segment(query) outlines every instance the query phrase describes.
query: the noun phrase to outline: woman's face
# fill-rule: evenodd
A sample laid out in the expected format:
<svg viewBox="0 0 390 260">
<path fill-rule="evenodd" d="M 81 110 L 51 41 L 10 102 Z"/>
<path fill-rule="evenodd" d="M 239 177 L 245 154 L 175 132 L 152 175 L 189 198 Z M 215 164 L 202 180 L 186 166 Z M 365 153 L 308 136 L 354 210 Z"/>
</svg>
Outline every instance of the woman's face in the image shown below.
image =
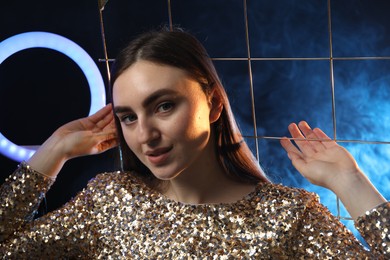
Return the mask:
<svg viewBox="0 0 390 260">
<path fill-rule="evenodd" d="M 189 77 L 185 71 L 177 68 L 141 60 L 135 63 L 121 74 L 114 83 L 113 92 L 114 110 L 121 123 L 124 138 L 129 147 L 144 165 L 148 167 L 157 178 L 167 180 L 171 179 L 187 169 L 196 169 L 205 157 L 209 159 L 215 148 L 209 143 L 211 123 L 218 119 L 213 112 L 209 101 L 198 82 Z"/>
</svg>

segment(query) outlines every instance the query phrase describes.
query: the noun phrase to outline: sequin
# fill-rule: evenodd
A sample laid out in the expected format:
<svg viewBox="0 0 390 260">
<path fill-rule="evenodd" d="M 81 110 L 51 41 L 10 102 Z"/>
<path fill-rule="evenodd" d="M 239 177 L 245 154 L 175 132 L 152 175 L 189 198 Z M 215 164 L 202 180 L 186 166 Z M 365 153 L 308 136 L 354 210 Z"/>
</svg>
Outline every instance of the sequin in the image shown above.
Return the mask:
<svg viewBox="0 0 390 260">
<path fill-rule="evenodd" d="M 6 181 L 1 187 L 0 222 L 0 256 L 5 259 L 181 259 L 390 259 L 390 237 L 389 233 L 390 203 L 385 203 L 368 212 L 356 221 L 355 225 L 370 246 L 370 250 L 365 249 L 347 228 L 321 204 L 316 195 L 303 190 L 270 183 L 260 183 L 254 191 L 235 203 L 191 205 L 173 201 L 146 186 L 129 173 L 117 172 L 99 174 L 73 199 L 62 207 L 39 218 L 34 220 L 34 215 L 41 200 L 54 181 L 36 172 L 23 163 Z"/>
</svg>

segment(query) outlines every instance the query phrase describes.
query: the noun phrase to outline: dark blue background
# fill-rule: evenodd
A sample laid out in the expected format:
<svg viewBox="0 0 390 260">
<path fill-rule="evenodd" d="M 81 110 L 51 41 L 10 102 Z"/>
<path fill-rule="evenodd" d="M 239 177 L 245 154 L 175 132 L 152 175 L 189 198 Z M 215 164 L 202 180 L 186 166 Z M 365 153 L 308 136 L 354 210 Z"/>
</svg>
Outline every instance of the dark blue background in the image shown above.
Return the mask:
<svg viewBox="0 0 390 260">
<path fill-rule="evenodd" d="M 255 110 L 258 136 L 279 137 L 288 135 L 287 127 L 290 122 L 306 120 L 313 126 L 321 128 L 332 137 L 344 140 L 390 141 L 390 76 L 390 59 L 350 59 L 356 57 L 390 57 L 390 23 L 388 17 L 390 6 L 388 1 L 350 0 L 330 1 L 331 26 L 332 32 L 330 41 L 328 17 L 328 0 L 278 0 L 274 1 L 258 0 L 247 0 L 249 38 L 255 100 Z M 22 145 L 36 145 L 41 143 L 60 125 L 88 114 L 90 101 L 88 84 L 81 70 L 68 57 L 48 49 L 30 49 L 14 54 L 0 65 L 0 132 L 13 142 Z M 97 61 L 105 56 L 100 32 L 98 1 L 4 1 L 0 8 L 0 40 L 26 31 L 47 31 L 67 37 L 85 49 L 96 62 L 106 80 L 105 64 Z M 206 47 L 213 58 L 248 58 L 245 29 L 244 4 L 242 0 L 183 1 L 171 0 L 172 21 L 196 35 Z M 141 1 L 111 0 L 107 4 L 103 13 L 109 58 L 114 58 L 119 49 L 140 32 L 168 23 L 168 1 L 145 0 Z M 47 196 L 48 210 L 55 209 L 77 193 L 97 172 L 115 170 L 112 151 L 98 156 L 79 158 L 68 162 Z M 251 104 L 248 62 L 244 60 L 216 60 L 215 64 L 231 99 L 232 106 L 245 136 L 254 136 Z M 292 167 L 277 140 L 258 139 L 260 163 L 275 182 L 281 182 L 287 185 L 301 187 L 320 194 L 322 202 L 337 214 L 335 196 L 330 192 L 309 184 Z M 386 198 L 390 199 L 390 147 L 386 144 L 375 144 L 356 142 L 340 143 L 351 151 L 364 171 Z M 1 181 L 16 168 L 17 163 L 0 155 Z M 331 74 L 329 57 L 332 50 L 334 61 L 335 122 L 332 118 Z M 255 152 L 255 139 L 247 137 L 248 142 Z M 346 221 L 347 226 L 353 229 L 351 221 Z M 342 208 L 342 215 L 347 215 Z"/>
</svg>

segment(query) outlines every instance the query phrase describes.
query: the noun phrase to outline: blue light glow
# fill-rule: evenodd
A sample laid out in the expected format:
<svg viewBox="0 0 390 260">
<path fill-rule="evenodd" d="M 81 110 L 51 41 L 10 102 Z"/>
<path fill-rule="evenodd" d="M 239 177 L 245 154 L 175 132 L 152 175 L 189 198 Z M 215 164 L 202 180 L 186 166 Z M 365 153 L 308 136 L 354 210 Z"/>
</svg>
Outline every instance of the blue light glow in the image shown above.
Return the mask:
<svg viewBox="0 0 390 260">
<path fill-rule="evenodd" d="M 91 104 L 89 114 L 90 115 L 94 113 L 105 105 L 106 101 L 104 82 L 100 72 L 94 61 L 85 50 L 72 41 L 62 36 L 56 34 L 45 32 L 26 32 L 8 38 L 1 42 L 0 43 L 0 64 L 10 56 L 20 51 L 31 48 L 45 48 L 55 50 L 66 55 L 74 61 L 80 68 L 83 72 L 88 82 L 91 96 Z M 32 156 L 35 151 L 34 149 L 28 149 L 17 145 L 8 140 L 5 136 L 0 133 L 0 153 L 16 161 L 21 161 L 26 160 Z"/>
</svg>

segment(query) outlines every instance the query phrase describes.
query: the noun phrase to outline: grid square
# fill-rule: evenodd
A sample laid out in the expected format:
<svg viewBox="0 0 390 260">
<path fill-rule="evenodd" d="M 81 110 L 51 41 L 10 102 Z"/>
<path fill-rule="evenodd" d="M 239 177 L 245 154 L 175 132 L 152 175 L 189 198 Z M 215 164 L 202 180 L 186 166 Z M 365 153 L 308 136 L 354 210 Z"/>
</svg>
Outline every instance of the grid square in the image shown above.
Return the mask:
<svg viewBox="0 0 390 260">
<path fill-rule="evenodd" d="M 304 120 L 314 127 L 319 127 L 331 136 L 332 132 L 332 98 L 331 87 L 329 77 L 330 73 L 329 70 L 330 66 L 328 61 L 255 61 L 252 66 L 253 68 L 253 77 L 255 93 L 256 115 L 258 131 L 259 136 L 270 136 L 277 137 L 290 136 L 286 128 L 290 123 Z"/>
<path fill-rule="evenodd" d="M 212 57 L 246 57 L 247 55 L 245 36 L 245 21 L 243 13 L 243 6 L 242 1 L 232 0 L 219 0 L 207 1 L 189 0 L 183 1 L 177 0 L 171 2 L 173 24 L 182 26 L 197 36 L 197 38 L 201 41 Z"/>
<path fill-rule="evenodd" d="M 332 15 L 332 26 L 333 52 L 335 57 L 373 56 L 390 56 L 390 49 L 389 45 L 390 37 L 390 27 L 389 18 L 390 2 L 385 0 L 379 0 L 374 2 L 369 0 L 353 1 L 355 0 L 345 0 L 343 1 L 332 1 L 331 9 Z"/>
<path fill-rule="evenodd" d="M 390 71 L 390 60 L 336 60 L 334 64 L 335 90 L 336 117 L 337 123 L 337 138 L 341 139 L 371 141 L 390 141 L 390 105 L 390 77 L 388 72 Z"/>
<path fill-rule="evenodd" d="M 285 0 L 279 1 L 272 1 L 271 5 L 269 1 L 263 0 L 257 1 L 248 1 L 248 14 L 249 34 L 252 57 L 327 57 L 329 54 L 329 41 L 327 9 L 327 5 L 326 1 L 310 1 L 312 0 L 296 1 Z"/>
</svg>

